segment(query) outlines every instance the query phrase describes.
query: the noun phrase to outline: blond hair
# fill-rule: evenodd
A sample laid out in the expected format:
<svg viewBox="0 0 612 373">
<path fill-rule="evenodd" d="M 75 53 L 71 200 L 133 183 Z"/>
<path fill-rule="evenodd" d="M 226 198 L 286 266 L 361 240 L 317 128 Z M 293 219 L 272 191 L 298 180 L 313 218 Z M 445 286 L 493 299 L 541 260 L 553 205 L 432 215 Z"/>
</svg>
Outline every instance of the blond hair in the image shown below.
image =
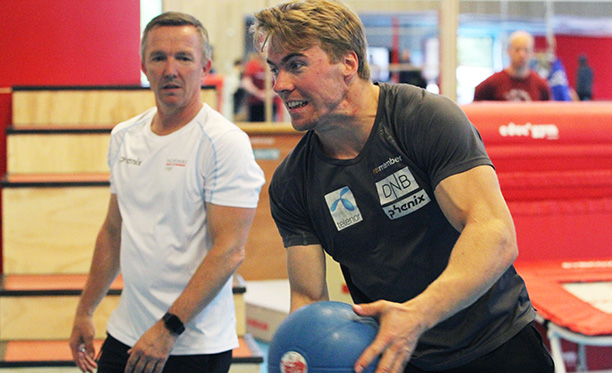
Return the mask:
<svg viewBox="0 0 612 373">
<path fill-rule="evenodd" d="M 370 80 L 370 72 L 367 60 L 367 41 L 365 37 L 365 29 L 359 17 L 342 2 L 331 0 L 295 0 L 262 10 L 255 14 L 255 23 L 251 26 L 255 47 L 262 52 L 268 47 L 276 48 L 283 50 L 302 51 L 318 45 L 326 52 L 332 63 L 340 62 L 346 53 L 355 52 L 358 58 L 358 74 L 360 78 Z"/>
</svg>

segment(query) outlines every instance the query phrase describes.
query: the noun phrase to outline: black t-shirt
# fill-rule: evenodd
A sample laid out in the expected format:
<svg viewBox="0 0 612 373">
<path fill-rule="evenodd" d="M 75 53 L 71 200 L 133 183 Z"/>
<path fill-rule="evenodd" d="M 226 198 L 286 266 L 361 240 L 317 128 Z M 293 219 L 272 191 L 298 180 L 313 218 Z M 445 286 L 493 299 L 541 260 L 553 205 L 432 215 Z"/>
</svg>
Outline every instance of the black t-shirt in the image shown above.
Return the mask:
<svg viewBox="0 0 612 373">
<path fill-rule="evenodd" d="M 403 303 L 419 294 L 440 275 L 447 265 L 453 247 L 459 235 L 444 216 L 433 194 L 435 187 L 445 178 L 480 165 L 492 165 L 477 131 L 457 105 L 445 98 L 412 86 L 381 83 L 378 110 L 372 132 L 360 154 L 355 159 L 341 160 L 328 158 L 322 152 L 315 133 L 309 131 L 277 169 L 269 188 L 272 214 L 286 246 L 319 244 L 340 264 L 352 297 L 357 304 L 382 299 Z M 494 349 L 510 338 L 534 317 L 523 282 L 511 267 L 485 296 L 469 307 L 431 329 L 422 336 L 411 363 L 420 367 L 441 369 L 461 365 Z"/>
</svg>

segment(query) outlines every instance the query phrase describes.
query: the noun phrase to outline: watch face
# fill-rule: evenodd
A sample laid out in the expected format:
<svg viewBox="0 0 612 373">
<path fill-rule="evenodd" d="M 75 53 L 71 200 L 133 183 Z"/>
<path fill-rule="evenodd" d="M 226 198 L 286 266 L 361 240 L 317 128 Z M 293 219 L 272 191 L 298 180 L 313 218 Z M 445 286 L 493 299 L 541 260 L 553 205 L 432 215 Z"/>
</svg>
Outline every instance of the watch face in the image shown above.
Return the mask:
<svg viewBox="0 0 612 373">
<path fill-rule="evenodd" d="M 185 329 L 183 324 L 179 318 L 175 315 L 168 313 L 167 313 L 163 316 L 162 320 L 163 320 L 165 325 L 168 329 L 170 331 L 175 334 L 180 335 Z"/>
</svg>

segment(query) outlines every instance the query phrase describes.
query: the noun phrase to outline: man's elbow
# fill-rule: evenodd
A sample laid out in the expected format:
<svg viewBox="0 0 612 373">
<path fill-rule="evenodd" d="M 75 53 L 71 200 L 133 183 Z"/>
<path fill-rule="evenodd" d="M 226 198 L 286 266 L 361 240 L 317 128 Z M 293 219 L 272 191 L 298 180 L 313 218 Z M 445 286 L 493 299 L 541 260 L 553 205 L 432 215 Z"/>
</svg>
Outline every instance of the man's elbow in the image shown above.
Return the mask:
<svg viewBox="0 0 612 373">
<path fill-rule="evenodd" d="M 503 263 L 508 267 L 513 264 L 518 257 L 519 252 L 518 249 L 515 230 L 512 224 L 502 224 L 502 227 L 499 233 L 500 247 L 501 248 L 500 252 Z"/>
<path fill-rule="evenodd" d="M 242 264 L 246 257 L 246 253 L 245 246 L 243 245 L 241 246 L 236 248 L 231 251 L 228 260 L 229 258 L 229 263 L 232 263 L 232 266 L 236 269 Z"/>
</svg>

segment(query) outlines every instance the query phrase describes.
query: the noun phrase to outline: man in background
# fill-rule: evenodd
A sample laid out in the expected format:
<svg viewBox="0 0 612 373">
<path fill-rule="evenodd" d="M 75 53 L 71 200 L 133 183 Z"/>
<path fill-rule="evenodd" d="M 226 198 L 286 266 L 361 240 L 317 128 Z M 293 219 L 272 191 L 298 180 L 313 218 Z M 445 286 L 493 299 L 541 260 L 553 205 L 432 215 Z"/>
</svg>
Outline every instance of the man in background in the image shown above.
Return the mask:
<svg viewBox="0 0 612 373">
<path fill-rule="evenodd" d="M 510 65 L 505 69 L 494 74 L 482 82 L 475 88 L 474 101 L 544 101 L 549 100 L 551 95 L 548 83 L 529 67 L 529 63 L 533 55 L 534 39 L 532 35 L 525 31 L 515 31 L 509 37 L 507 50 L 510 60 Z"/>
<path fill-rule="evenodd" d="M 578 96 L 580 101 L 590 101 L 592 98 L 593 74 L 592 68 L 589 66 L 588 61 L 586 55 L 580 55 L 578 59 L 579 65 L 576 75 L 576 92 Z"/>
<path fill-rule="evenodd" d="M 265 122 L 265 100 L 266 96 L 265 89 L 265 62 L 259 53 L 252 53 L 244 68 L 244 72 L 241 81 L 241 86 L 247 93 L 247 106 L 248 116 L 247 118 L 249 122 Z"/>
</svg>

